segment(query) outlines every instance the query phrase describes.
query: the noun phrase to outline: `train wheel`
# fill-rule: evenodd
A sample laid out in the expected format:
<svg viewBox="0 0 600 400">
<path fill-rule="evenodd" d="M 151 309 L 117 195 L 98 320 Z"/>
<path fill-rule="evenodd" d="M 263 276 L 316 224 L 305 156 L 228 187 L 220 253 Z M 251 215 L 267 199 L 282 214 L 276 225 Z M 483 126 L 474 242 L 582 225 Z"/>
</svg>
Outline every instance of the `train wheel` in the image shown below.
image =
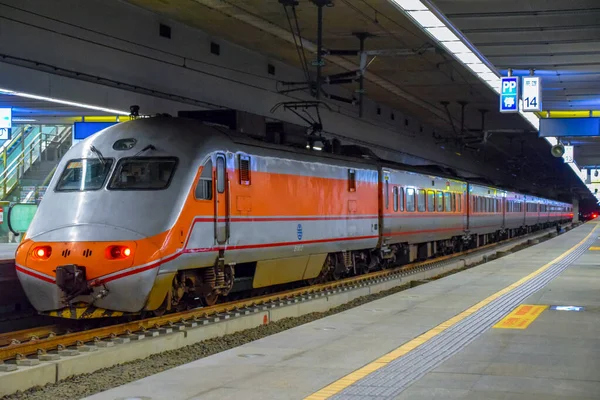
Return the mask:
<svg viewBox="0 0 600 400">
<path fill-rule="evenodd" d="M 202 303 L 206 306 L 211 306 L 215 305 L 218 301 L 219 297 L 219 295 L 213 291 L 214 292 L 209 293 L 209 294 L 202 297 Z"/>
</svg>

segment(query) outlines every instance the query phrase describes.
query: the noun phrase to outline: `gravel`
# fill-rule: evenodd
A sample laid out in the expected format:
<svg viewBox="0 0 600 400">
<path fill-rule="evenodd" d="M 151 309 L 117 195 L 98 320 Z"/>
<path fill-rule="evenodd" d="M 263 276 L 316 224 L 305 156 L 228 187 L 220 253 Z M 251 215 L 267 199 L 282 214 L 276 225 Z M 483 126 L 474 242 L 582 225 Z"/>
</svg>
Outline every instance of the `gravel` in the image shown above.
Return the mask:
<svg viewBox="0 0 600 400">
<path fill-rule="evenodd" d="M 20 392 L 1 398 L 7 400 L 46 400 L 51 399 L 76 400 L 176 367 L 256 340 L 322 318 L 335 314 L 407 289 L 414 285 L 409 283 L 375 294 L 364 296 L 325 312 L 313 313 L 294 318 L 287 318 L 276 322 L 216 338 L 211 339 L 178 349 L 153 355 L 147 358 L 118 365 L 86 374 L 71 377 L 56 383 L 30 389 L 24 392 Z M 459 269 L 441 274 L 431 279 L 433 280 L 474 267 L 483 262 L 479 262 Z M 519 250 L 530 246 L 526 244 L 514 247 L 511 251 Z M 547 240 L 547 236 L 540 238 L 540 242 Z"/>
</svg>

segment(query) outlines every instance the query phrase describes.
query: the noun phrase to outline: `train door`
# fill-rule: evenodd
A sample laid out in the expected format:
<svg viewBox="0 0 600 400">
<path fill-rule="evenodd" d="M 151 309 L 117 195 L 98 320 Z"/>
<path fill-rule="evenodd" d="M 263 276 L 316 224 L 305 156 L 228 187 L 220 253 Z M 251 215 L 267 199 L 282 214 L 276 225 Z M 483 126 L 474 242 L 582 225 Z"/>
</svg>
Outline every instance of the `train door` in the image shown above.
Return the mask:
<svg viewBox="0 0 600 400">
<path fill-rule="evenodd" d="M 216 188 L 215 193 L 215 239 L 218 244 L 226 244 L 229 238 L 229 225 L 230 221 L 229 210 L 229 183 L 227 177 L 227 167 L 225 155 L 222 153 L 217 153 L 216 157 L 215 184 Z"/>
<path fill-rule="evenodd" d="M 469 232 L 470 227 L 471 207 L 470 185 L 468 182 L 466 185 L 466 191 L 463 191 L 460 202 L 462 207 L 461 211 L 463 216 L 463 228 L 465 232 Z"/>
<path fill-rule="evenodd" d="M 502 215 L 502 225 L 501 225 L 503 229 L 506 227 L 506 222 L 507 224 L 506 217 L 507 201 L 506 197 L 502 197 L 504 198 L 501 198 L 500 203 Z"/>
<path fill-rule="evenodd" d="M 385 237 L 384 235 L 386 227 L 385 220 L 385 215 L 390 213 L 390 171 L 383 169 L 382 172 L 382 191 L 381 189 L 382 198 L 381 205 L 382 209 L 379 230 L 382 240 L 385 241 Z"/>
</svg>

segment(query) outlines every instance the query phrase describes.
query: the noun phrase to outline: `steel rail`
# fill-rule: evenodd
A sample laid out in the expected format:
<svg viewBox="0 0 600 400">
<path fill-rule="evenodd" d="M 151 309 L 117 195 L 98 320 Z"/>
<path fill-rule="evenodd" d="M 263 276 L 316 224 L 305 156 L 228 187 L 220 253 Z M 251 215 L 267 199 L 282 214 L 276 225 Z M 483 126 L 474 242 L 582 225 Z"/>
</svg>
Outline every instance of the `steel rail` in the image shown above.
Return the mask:
<svg viewBox="0 0 600 400">
<path fill-rule="evenodd" d="M 48 325 L 28 329 L 0 334 L 0 348 L 29 341 L 37 341 L 37 340 L 58 335 L 62 330 L 56 325 Z"/>
</svg>

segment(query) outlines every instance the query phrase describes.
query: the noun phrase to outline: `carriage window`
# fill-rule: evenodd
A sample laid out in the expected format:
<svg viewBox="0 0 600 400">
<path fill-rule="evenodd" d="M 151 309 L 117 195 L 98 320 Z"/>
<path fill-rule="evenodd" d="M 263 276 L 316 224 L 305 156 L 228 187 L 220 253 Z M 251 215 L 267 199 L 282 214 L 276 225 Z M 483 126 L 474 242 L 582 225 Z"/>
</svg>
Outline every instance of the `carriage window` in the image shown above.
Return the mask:
<svg viewBox="0 0 600 400">
<path fill-rule="evenodd" d="M 399 211 L 398 210 L 398 187 L 394 186 L 393 191 L 393 207 L 395 212 Z"/>
<path fill-rule="evenodd" d="M 412 188 L 407 188 L 406 193 L 406 210 L 409 212 L 414 212 L 415 210 L 415 190 Z"/>
<path fill-rule="evenodd" d="M 437 193 L 437 199 L 436 204 L 438 213 L 439 212 L 443 212 L 444 210 L 444 197 L 443 192 L 439 191 Z"/>
<path fill-rule="evenodd" d="M 98 190 L 103 186 L 113 163 L 113 159 L 105 159 L 102 160 L 98 159 L 79 159 L 69 161 L 58 182 L 56 187 L 56 191 L 77 191 Z"/>
<path fill-rule="evenodd" d="M 399 204 L 399 209 L 400 211 L 404 211 L 404 188 L 400 187 L 399 190 L 398 198 Z"/>
<path fill-rule="evenodd" d="M 435 210 L 435 192 L 433 191 L 428 191 L 427 194 L 427 211 L 430 212 L 434 212 Z"/>
<path fill-rule="evenodd" d="M 456 206 L 458 212 L 462 212 L 462 194 L 457 194 L 456 197 L 457 200 L 456 203 L 457 208 Z"/>
<path fill-rule="evenodd" d="M 177 164 L 177 159 L 172 157 L 132 157 L 121 159 L 115 169 L 108 188 L 114 190 L 158 190 L 165 189 L 170 183 Z"/>
<path fill-rule="evenodd" d="M 451 203 L 451 208 L 452 212 L 455 212 L 456 210 L 456 196 L 458 196 L 454 193 L 450 193 L 449 195 Z"/>
<path fill-rule="evenodd" d="M 424 212 L 426 208 L 425 202 L 426 203 L 425 198 L 426 200 L 425 190 L 421 189 L 418 190 L 417 199 L 417 210 L 420 212 Z"/>
<path fill-rule="evenodd" d="M 195 190 L 195 198 L 201 200 L 212 200 L 212 172 L 212 160 L 208 160 L 204 166 L 200 177 Z"/>
<path fill-rule="evenodd" d="M 349 183 L 348 190 L 351 192 L 355 192 L 356 190 L 356 173 L 354 169 L 348 169 L 348 185 Z"/>
<path fill-rule="evenodd" d="M 250 185 L 250 157 L 245 155 L 240 154 L 238 157 L 239 157 L 239 181 L 240 185 Z"/>
<path fill-rule="evenodd" d="M 217 172 L 217 191 L 222 194 L 225 190 L 225 177 L 226 175 L 225 160 L 223 155 L 217 155 Z"/>
<path fill-rule="evenodd" d="M 453 211 L 452 206 L 452 202 L 453 194 L 451 193 L 444 193 L 445 205 L 445 210 L 446 212 L 450 212 Z"/>
</svg>

